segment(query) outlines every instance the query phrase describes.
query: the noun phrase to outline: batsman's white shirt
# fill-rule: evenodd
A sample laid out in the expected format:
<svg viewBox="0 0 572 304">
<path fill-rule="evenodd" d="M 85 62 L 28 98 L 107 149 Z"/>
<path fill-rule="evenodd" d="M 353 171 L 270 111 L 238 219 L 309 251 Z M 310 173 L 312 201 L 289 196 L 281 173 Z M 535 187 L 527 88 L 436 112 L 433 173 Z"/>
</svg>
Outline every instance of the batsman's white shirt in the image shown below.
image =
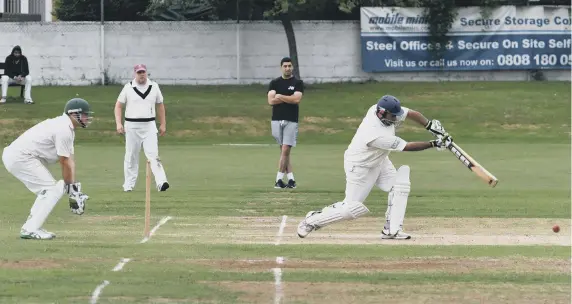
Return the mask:
<svg viewBox="0 0 572 304">
<path fill-rule="evenodd" d="M 384 126 L 376 114 L 377 105 L 373 105 L 368 110 L 356 132 L 350 144 L 345 152 L 344 157 L 345 162 L 364 167 L 372 167 L 381 165 L 381 162 L 393 151 L 402 151 L 407 142 L 395 135 L 395 125 Z M 404 114 L 398 117 L 397 123 L 401 122 L 406 118 L 409 108 L 402 107 Z M 375 140 L 382 143 L 382 148 L 370 146 L 368 144 Z"/>
<path fill-rule="evenodd" d="M 393 185 L 396 171 L 388 156 L 393 151 L 402 151 L 407 142 L 395 135 L 395 125 L 384 126 L 376 114 L 376 109 L 377 105 L 373 105 L 368 110 L 344 154 L 344 168 L 346 175 L 346 195 L 344 201 L 357 201 L 363 203 L 369 194 L 373 186 L 376 185 L 382 190 L 388 192 Z M 398 118 L 397 125 L 406 118 L 409 108 L 402 107 L 404 114 Z M 376 146 L 369 144 L 375 141 Z"/>
<path fill-rule="evenodd" d="M 70 116 L 64 115 L 42 121 L 26 131 L 8 146 L 4 149 L 2 157 L 4 165 L 8 171 L 25 184 L 28 189 L 34 193 L 38 193 L 43 189 L 54 186 L 57 183 L 45 165 L 58 162 L 60 156 L 69 157 L 74 154 L 74 128 Z"/>
</svg>

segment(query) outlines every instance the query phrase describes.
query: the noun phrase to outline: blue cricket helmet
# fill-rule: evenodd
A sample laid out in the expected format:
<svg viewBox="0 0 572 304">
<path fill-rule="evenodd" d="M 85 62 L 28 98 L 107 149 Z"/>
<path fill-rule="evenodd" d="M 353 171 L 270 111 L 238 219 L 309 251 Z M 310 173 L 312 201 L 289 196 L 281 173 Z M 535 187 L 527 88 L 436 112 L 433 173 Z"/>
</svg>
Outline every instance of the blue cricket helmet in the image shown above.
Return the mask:
<svg viewBox="0 0 572 304">
<path fill-rule="evenodd" d="M 377 104 L 377 109 L 378 111 L 383 110 L 388 112 L 394 115 L 399 116 L 403 115 L 404 111 L 401 107 L 400 102 L 397 98 L 391 95 L 384 95 L 384 96 L 380 98 Z"/>
</svg>

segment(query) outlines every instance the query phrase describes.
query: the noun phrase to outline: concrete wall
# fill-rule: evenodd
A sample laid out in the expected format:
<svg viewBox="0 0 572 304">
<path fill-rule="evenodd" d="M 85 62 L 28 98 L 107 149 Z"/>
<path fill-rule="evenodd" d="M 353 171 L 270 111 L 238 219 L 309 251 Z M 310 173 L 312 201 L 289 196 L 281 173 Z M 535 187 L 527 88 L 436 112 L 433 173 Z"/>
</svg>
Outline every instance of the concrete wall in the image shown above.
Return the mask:
<svg viewBox="0 0 572 304">
<path fill-rule="evenodd" d="M 102 66 L 100 24 L 87 22 L 56 22 L 52 23 L 0 23 L 0 61 L 9 54 L 13 46 L 19 44 L 29 59 L 35 85 L 86 85 L 100 83 L 104 74 L 107 81 L 122 83 L 132 78 L 132 66 L 137 63 L 146 63 L 152 78 L 162 84 L 236 84 L 240 76 L 240 83 L 267 83 L 270 79 L 279 75 L 279 60 L 289 52 L 286 37 L 281 23 L 261 22 L 239 23 L 239 43 L 237 47 L 237 24 L 232 22 L 112 22 L 104 24 L 103 55 L 103 71 Z M 525 71 L 503 72 L 471 72 L 435 73 L 425 72 L 368 74 L 361 71 L 359 22 L 306 21 L 294 23 L 302 77 L 308 83 L 320 82 L 359 81 L 371 79 L 387 81 L 432 81 L 443 80 L 456 81 L 479 80 L 531 80 L 530 74 Z M 570 71 L 543 71 L 548 80 L 559 80 L 570 81 Z M 240 70 L 237 71 L 237 56 L 240 52 Z"/>
</svg>

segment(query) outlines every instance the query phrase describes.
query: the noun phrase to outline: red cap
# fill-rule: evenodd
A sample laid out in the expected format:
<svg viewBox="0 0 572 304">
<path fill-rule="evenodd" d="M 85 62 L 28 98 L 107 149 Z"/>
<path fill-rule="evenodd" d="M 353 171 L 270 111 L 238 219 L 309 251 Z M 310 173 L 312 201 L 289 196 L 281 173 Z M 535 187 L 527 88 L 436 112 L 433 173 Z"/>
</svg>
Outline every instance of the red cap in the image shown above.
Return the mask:
<svg viewBox="0 0 572 304">
<path fill-rule="evenodd" d="M 147 69 L 145 65 L 143 64 L 137 64 L 136 66 L 135 64 L 134 70 L 136 73 L 140 71 L 147 71 Z"/>
</svg>

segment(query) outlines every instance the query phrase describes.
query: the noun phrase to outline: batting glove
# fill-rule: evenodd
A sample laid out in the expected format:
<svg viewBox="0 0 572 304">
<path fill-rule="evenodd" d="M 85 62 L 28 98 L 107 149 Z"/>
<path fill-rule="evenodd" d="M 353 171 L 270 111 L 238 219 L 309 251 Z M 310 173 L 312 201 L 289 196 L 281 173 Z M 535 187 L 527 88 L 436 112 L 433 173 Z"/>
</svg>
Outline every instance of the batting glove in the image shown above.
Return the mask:
<svg viewBox="0 0 572 304">
<path fill-rule="evenodd" d="M 448 135 L 444 128 L 442 126 L 440 121 L 438 120 L 432 119 L 434 120 L 429 120 L 429 121 L 425 127 L 426 131 L 427 130 L 435 136 L 444 136 Z"/>
<path fill-rule="evenodd" d="M 438 134 L 437 139 L 430 141 L 432 147 L 436 147 L 436 148 L 438 151 L 442 151 L 449 148 L 451 145 L 453 141 L 452 137 L 447 135 L 445 136 L 441 136 L 439 135 Z"/>
</svg>

